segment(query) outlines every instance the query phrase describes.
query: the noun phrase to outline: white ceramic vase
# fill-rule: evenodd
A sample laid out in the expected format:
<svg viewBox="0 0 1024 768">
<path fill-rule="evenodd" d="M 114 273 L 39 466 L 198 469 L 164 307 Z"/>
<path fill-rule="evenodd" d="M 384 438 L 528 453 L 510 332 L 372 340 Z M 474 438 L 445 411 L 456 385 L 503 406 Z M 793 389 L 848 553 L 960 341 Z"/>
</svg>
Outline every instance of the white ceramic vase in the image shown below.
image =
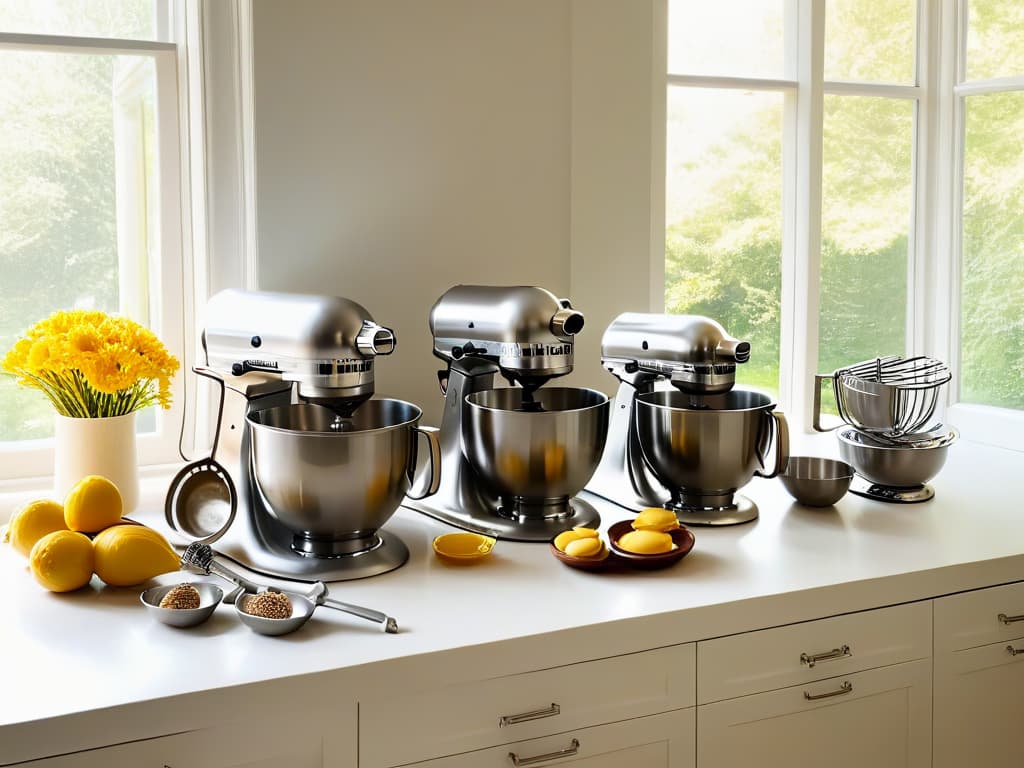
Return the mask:
<svg viewBox="0 0 1024 768">
<path fill-rule="evenodd" d="M 61 500 L 78 481 L 88 475 L 101 475 L 112 481 L 120 489 L 125 515 L 134 510 L 138 502 L 139 485 L 136 446 L 136 413 L 132 412 L 121 416 L 101 418 L 73 418 L 55 415 L 54 486 L 57 499 Z"/>
</svg>

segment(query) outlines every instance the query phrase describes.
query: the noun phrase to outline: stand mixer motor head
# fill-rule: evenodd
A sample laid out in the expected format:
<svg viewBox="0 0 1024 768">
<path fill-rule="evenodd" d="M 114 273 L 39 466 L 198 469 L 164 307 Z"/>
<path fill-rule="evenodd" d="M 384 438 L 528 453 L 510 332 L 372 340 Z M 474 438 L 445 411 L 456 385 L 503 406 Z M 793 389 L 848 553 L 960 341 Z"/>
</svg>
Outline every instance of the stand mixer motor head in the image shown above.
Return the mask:
<svg viewBox="0 0 1024 768">
<path fill-rule="evenodd" d="M 396 343 L 393 331 L 375 323 L 365 308 L 346 298 L 255 291 L 225 290 L 212 297 L 208 303 L 203 341 L 209 367 L 238 376 L 252 372 L 271 374 L 296 383 L 299 397 L 309 402 L 324 405 L 346 417 L 374 393 L 373 357 L 393 353 Z"/>
<path fill-rule="evenodd" d="M 622 313 L 610 324 L 602 338 L 602 364 L 620 380 L 638 384 L 664 378 L 682 392 L 696 396 L 727 393 L 734 386 L 736 365 L 749 361 L 750 343 L 733 338 L 714 320 L 701 316 L 642 313 Z"/>
<path fill-rule="evenodd" d="M 460 285 L 449 289 L 437 301 L 430 312 L 430 327 L 434 341 L 434 354 L 450 364 L 465 357 L 480 358 L 496 364 L 505 378 L 521 384 L 526 392 L 532 392 L 549 379 L 570 373 L 573 367 L 573 337 L 583 329 L 584 316 L 572 308 L 568 299 L 560 299 L 544 288 L 528 286 L 505 287 Z"/>
</svg>

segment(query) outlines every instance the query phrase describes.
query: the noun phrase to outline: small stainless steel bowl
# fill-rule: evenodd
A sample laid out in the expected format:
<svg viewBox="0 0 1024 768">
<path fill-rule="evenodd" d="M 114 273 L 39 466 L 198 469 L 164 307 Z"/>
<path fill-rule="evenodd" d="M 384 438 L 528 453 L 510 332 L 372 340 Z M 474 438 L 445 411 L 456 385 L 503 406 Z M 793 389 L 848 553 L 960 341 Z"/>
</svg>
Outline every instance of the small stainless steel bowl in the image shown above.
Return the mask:
<svg viewBox="0 0 1024 768">
<path fill-rule="evenodd" d="M 235 603 L 236 612 L 240 620 L 253 631 L 259 634 L 271 636 L 280 636 L 296 631 L 311 617 L 316 606 L 313 601 L 302 595 L 290 592 L 285 592 L 292 604 L 292 615 L 287 618 L 270 618 L 258 616 L 248 613 L 244 609 L 246 601 L 253 595 L 245 595 L 239 596 Z"/>
<path fill-rule="evenodd" d="M 854 429 L 844 429 L 839 432 L 840 453 L 843 459 L 854 467 L 857 472 L 872 483 L 893 487 L 913 487 L 925 484 L 935 476 L 945 463 L 949 446 L 955 442 L 958 436 L 957 430 L 951 428 L 944 437 L 919 444 L 909 443 L 903 446 L 880 444 Z"/>
<path fill-rule="evenodd" d="M 145 590 L 140 594 L 140 601 L 157 621 L 171 626 L 184 628 L 200 624 L 210 618 L 223 596 L 222 588 L 206 582 L 191 582 L 191 586 L 195 587 L 200 596 L 200 607 L 193 609 L 184 609 L 164 608 L 160 607 L 160 602 L 177 584 L 152 587 Z"/>
<path fill-rule="evenodd" d="M 778 476 L 791 496 L 803 505 L 823 507 L 835 504 L 849 489 L 855 470 L 851 465 L 841 461 L 825 458 L 800 456 L 789 458 L 786 470 Z"/>
</svg>

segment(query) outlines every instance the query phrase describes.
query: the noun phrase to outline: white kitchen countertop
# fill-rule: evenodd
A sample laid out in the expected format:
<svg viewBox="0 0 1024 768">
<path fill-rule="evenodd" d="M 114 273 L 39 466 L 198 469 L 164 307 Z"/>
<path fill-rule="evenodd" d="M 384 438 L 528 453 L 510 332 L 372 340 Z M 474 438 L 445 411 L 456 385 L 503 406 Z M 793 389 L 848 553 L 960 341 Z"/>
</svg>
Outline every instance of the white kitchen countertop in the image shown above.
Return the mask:
<svg viewBox="0 0 1024 768">
<path fill-rule="evenodd" d="M 961 441 L 951 449 L 947 465 L 932 483 L 937 497 L 918 505 L 883 504 L 847 494 L 834 509 L 818 510 L 795 505 L 777 481 L 756 480 L 744 490 L 761 508 L 758 522 L 721 529 L 695 528 L 695 549 L 678 564 L 662 571 L 600 574 L 570 569 L 553 559 L 546 544 L 499 542 L 488 562 L 472 566 L 450 566 L 432 555 L 431 539 L 452 528 L 402 508 L 386 526 L 410 547 L 410 562 L 392 573 L 331 586 L 334 597 L 381 610 L 397 618 L 401 633 L 387 636 L 371 624 L 322 607 L 301 631 L 279 639 L 254 635 L 222 604 L 207 624 L 181 631 L 154 622 L 138 602 L 139 589 L 104 588 L 95 578 L 89 588 L 58 596 L 35 585 L 24 560 L 8 546 L 0 547 L 0 581 L 5 589 L 0 629 L 0 763 L 116 741 L 119 721 L 136 734 L 139 724 L 124 715 L 141 702 L 151 702 L 152 735 L 196 727 L 195 706 L 181 706 L 176 696 L 311 674 L 334 674 L 350 696 L 376 695 L 393 680 L 414 678 L 418 684 L 490 677 L 908 601 L 1024 579 L 1024 454 Z M 89 731 L 94 720 L 83 715 L 77 727 L 56 737 L 52 719 L 121 707 L 104 715 L 102 739 Z M 144 521 L 162 515 L 162 493 L 167 481 L 149 480 L 144 486 L 145 507 L 132 517 Z M 604 526 L 632 515 L 611 505 L 600 505 Z"/>
</svg>

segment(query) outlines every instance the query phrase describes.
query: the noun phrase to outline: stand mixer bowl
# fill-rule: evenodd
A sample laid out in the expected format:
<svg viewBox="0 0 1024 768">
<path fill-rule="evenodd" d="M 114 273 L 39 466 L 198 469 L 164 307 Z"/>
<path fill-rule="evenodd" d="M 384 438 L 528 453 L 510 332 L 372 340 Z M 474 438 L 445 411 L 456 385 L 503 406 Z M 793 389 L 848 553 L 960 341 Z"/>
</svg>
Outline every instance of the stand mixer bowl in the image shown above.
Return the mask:
<svg viewBox="0 0 1024 768">
<path fill-rule="evenodd" d="M 636 424 L 645 462 L 661 483 L 673 491 L 673 503 L 700 508 L 728 507 L 733 504 L 733 493 L 756 476 L 774 477 L 788 461 L 788 432 L 781 414 L 773 413 L 776 404 L 766 395 L 752 391 L 733 390 L 727 393 L 696 398 L 678 391 L 658 391 L 639 394 L 636 400 Z M 773 434 L 777 434 L 775 470 L 770 472 L 764 468 L 767 454 L 773 441 Z"/>
<path fill-rule="evenodd" d="M 491 389 L 466 396 L 469 418 L 463 422 L 463 453 L 478 476 L 490 489 L 504 499 L 517 499 L 523 507 L 551 508 L 551 515 L 559 514 L 568 499 L 582 490 L 597 468 L 607 434 L 610 408 L 607 396 L 595 389 L 542 387 L 533 394 L 533 400 L 540 405 L 540 410 L 524 410 L 522 388 Z"/>
<path fill-rule="evenodd" d="M 959 432 L 950 428 L 943 437 L 926 443 L 883 444 L 853 428 L 847 428 L 838 432 L 840 453 L 844 461 L 852 465 L 860 475 L 872 483 L 879 485 L 898 488 L 908 488 L 923 485 L 936 476 L 946 462 L 949 446 L 956 441 Z"/>
<path fill-rule="evenodd" d="M 247 414 L 252 440 L 252 472 L 257 492 L 261 494 L 270 515 L 295 534 L 292 548 L 301 554 L 315 556 L 340 556 L 370 549 L 379 543 L 374 532 L 386 523 L 398 507 L 412 484 L 416 465 L 417 433 L 422 432 L 434 443 L 437 437 L 417 427 L 422 411 L 415 405 L 396 399 L 374 399 L 361 404 L 350 419 L 340 420 L 332 409 L 304 403 L 280 406 Z"/>
</svg>

